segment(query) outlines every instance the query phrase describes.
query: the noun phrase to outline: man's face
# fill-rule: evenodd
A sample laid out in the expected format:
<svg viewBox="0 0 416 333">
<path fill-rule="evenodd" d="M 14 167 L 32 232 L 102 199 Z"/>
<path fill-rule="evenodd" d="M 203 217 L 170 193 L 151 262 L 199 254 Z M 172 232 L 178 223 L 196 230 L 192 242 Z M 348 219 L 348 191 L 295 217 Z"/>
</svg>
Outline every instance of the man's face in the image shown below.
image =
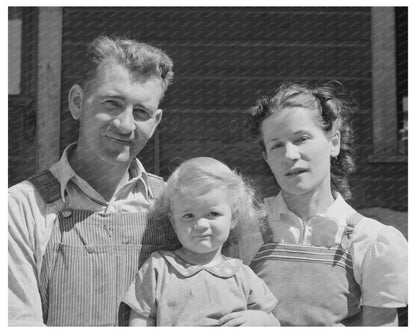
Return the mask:
<svg viewBox="0 0 416 333">
<path fill-rule="evenodd" d="M 99 68 L 96 78 L 90 84 L 88 90 L 84 92 L 80 117 L 80 130 L 77 150 L 80 156 L 89 160 L 93 160 L 100 163 L 121 164 L 128 164 L 141 151 L 161 120 L 162 112 L 158 107 L 163 93 L 160 79 L 154 76 L 143 81 L 136 77 L 123 65 L 112 62 Z"/>
</svg>

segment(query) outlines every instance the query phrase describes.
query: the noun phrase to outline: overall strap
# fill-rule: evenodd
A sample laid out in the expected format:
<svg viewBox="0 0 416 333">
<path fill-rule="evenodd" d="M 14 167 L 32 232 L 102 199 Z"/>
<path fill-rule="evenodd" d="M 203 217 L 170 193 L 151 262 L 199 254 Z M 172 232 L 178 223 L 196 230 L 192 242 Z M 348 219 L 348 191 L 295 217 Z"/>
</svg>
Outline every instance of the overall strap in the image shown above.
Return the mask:
<svg viewBox="0 0 416 333">
<path fill-rule="evenodd" d="M 53 202 L 57 200 L 61 197 L 60 188 L 60 183 L 48 168 L 36 174 L 27 180 L 32 183 L 41 196 L 44 201 L 48 204 Z"/>
<path fill-rule="evenodd" d="M 343 234 L 341 242 L 341 246 L 344 250 L 349 249 L 351 242 L 352 234 L 356 225 L 365 217 L 356 211 L 354 214 L 349 217 L 346 222 L 348 224 L 345 228 L 344 234 Z"/>
<path fill-rule="evenodd" d="M 260 220 L 260 223 L 259 228 L 262 236 L 264 244 L 273 242 L 273 232 L 270 226 L 267 216 Z"/>
<path fill-rule="evenodd" d="M 151 193 L 150 194 L 152 198 L 157 198 L 161 193 L 165 187 L 165 183 L 162 177 L 157 176 L 149 173 L 147 173 L 148 179 L 148 183 L 150 190 Z"/>
</svg>

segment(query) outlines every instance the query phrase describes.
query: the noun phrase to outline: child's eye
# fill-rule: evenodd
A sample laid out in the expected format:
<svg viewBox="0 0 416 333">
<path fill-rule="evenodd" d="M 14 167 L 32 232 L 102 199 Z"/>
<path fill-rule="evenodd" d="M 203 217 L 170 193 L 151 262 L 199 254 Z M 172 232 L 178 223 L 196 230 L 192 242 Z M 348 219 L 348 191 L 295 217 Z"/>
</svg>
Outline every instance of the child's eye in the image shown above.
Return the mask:
<svg viewBox="0 0 416 333">
<path fill-rule="evenodd" d="M 209 213 L 209 217 L 217 217 L 221 215 L 219 212 L 216 212 L 214 211 Z"/>
</svg>

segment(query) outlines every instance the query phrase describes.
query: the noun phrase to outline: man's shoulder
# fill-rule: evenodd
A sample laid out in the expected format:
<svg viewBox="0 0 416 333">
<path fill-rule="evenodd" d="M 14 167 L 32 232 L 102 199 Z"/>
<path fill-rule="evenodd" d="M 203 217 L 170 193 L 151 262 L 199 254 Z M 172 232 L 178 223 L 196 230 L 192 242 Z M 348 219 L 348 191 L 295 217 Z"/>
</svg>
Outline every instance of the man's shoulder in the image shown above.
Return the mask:
<svg viewBox="0 0 416 333">
<path fill-rule="evenodd" d="M 24 180 L 8 188 L 8 192 L 9 198 L 12 197 L 18 198 L 27 196 L 28 195 L 33 195 L 35 192 L 35 188 L 33 184 L 29 181 L 28 180 Z"/>
<path fill-rule="evenodd" d="M 49 169 L 45 169 L 18 183 L 8 188 L 8 192 L 9 200 L 22 201 L 39 201 L 40 197 L 44 201 L 48 202 L 48 200 L 45 200 L 45 196 L 44 192 L 48 192 L 48 195 L 56 192 L 56 196 L 60 194 L 57 188 L 59 188 L 59 181 L 56 179 L 54 174 Z M 45 190 L 43 192 L 42 188 Z"/>
</svg>

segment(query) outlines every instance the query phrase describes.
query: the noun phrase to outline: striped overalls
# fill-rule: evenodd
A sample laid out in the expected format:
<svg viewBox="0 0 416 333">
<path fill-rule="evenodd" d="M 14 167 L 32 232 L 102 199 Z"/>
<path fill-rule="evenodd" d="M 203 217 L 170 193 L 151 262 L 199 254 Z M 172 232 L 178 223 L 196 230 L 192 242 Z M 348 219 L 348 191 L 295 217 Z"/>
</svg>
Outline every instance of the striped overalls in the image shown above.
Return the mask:
<svg viewBox="0 0 416 333">
<path fill-rule="evenodd" d="M 331 248 L 316 246 L 294 245 L 286 245 L 273 242 L 270 238 L 272 234 L 270 226 L 262 231 L 265 244 L 260 248 L 251 264 L 251 268 L 264 280 L 278 300 L 278 304 L 273 312 L 284 326 L 328 326 L 340 324 L 347 325 L 361 325 L 360 301 L 361 295 L 360 287 L 354 278 L 352 259 L 349 251 L 351 234 L 355 225 L 361 220 L 362 216 L 357 213 L 347 221 L 347 227 L 340 244 Z"/>
<path fill-rule="evenodd" d="M 135 275 L 139 268 L 153 251 L 177 248 L 179 244 L 169 222 L 155 223 L 150 213 L 100 213 L 84 210 L 76 210 L 68 208 L 59 212 L 43 258 L 39 287 L 41 296 L 44 322 L 49 326 L 123 326 L 128 324 L 129 309 L 121 300 L 125 292 L 134 279 Z M 149 174 L 149 187 L 155 198 L 164 186 L 164 182 L 159 178 Z M 44 180 L 50 196 L 56 198 L 56 193 L 50 190 L 52 182 L 57 181 L 50 172 Z M 39 189 L 39 179 L 31 182 Z"/>
</svg>

